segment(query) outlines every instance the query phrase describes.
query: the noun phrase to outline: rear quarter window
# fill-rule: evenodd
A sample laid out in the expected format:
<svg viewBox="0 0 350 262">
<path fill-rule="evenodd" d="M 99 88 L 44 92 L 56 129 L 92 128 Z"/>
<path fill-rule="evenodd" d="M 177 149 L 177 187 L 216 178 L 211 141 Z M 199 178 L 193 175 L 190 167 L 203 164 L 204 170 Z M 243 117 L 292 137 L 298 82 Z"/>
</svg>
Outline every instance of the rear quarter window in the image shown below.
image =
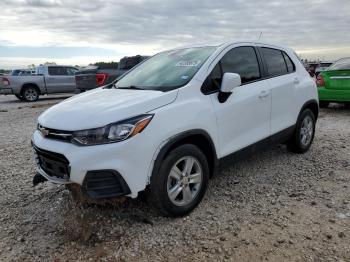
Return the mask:
<svg viewBox="0 0 350 262">
<path fill-rule="evenodd" d="M 288 72 L 290 73 L 295 71 L 295 66 L 293 62 L 288 55 L 284 52 L 282 52 L 286 63 Z"/>
</svg>

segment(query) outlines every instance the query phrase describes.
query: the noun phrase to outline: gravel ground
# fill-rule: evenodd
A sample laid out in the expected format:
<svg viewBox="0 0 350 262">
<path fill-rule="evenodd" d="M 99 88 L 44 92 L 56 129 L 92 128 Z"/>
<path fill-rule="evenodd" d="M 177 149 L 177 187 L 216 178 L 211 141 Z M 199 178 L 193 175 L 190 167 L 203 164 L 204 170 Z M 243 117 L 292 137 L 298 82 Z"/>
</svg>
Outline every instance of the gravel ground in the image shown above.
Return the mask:
<svg viewBox="0 0 350 262">
<path fill-rule="evenodd" d="M 322 110 L 317 125 L 316 137 L 310 151 L 302 155 L 291 154 L 281 145 L 261 152 L 224 170 L 210 181 L 206 196 L 197 209 L 186 217 L 175 219 L 161 217 L 151 210 L 142 199 L 120 201 L 103 205 L 81 205 L 74 203 L 67 188 L 47 183 L 32 188 L 31 180 L 35 173 L 31 157 L 30 138 L 35 128 L 37 116 L 47 108 L 68 96 L 54 96 L 33 104 L 16 101 L 14 97 L 0 97 L 0 177 L 1 181 L 0 244 L 0 261 L 127 261 L 262 261 L 350 261 L 350 109 L 335 107 Z"/>
</svg>

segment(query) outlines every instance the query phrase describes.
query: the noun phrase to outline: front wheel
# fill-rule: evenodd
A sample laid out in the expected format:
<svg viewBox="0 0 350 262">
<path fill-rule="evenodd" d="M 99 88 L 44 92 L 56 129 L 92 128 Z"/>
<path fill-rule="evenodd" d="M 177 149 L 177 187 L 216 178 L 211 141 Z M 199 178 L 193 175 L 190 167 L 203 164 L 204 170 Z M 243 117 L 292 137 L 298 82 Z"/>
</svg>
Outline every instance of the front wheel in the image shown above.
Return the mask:
<svg viewBox="0 0 350 262">
<path fill-rule="evenodd" d="M 205 193 L 209 178 L 209 169 L 207 159 L 200 149 L 194 145 L 190 144 L 185 144 L 176 148 L 169 153 L 163 161 L 157 173 L 153 175 L 151 179 L 150 190 L 148 194 L 148 198 L 152 205 L 156 207 L 159 211 L 165 215 L 175 217 L 186 215 L 194 209 L 201 201 Z"/>
<path fill-rule="evenodd" d="M 309 150 L 310 147 L 313 141 L 315 132 L 315 125 L 316 123 L 314 113 L 309 109 L 305 109 L 301 114 L 298 119 L 294 133 L 287 145 L 289 150 L 295 153 L 303 153 Z"/>
</svg>

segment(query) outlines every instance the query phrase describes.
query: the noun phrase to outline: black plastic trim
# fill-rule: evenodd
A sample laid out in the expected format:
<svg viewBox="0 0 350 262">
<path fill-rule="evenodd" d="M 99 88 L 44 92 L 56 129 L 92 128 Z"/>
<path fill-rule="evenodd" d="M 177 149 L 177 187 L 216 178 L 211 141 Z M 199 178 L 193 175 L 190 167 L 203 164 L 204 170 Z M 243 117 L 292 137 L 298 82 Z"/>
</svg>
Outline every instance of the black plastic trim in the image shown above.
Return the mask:
<svg viewBox="0 0 350 262">
<path fill-rule="evenodd" d="M 319 112 L 319 104 L 317 100 L 313 99 L 311 99 L 304 103 L 299 113 L 298 118 L 299 119 L 300 114 L 307 108 L 312 104 L 317 105 L 317 114 L 315 116 L 315 120 L 317 120 Z"/>
<path fill-rule="evenodd" d="M 87 172 L 82 185 L 82 189 L 84 193 L 88 195 L 91 199 L 95 199 L 112 198 L 127 195 L 131 193 L 129 186 L 127 184 L 119 172 L 115 170 L 105 169 L 107 170 L 95 170 Z"/>
<path fill-rule="evenodd" d="M 159 170 L 162 162 L 168 152 L 170 148 L 178 142 L 188 137 L 190 137 L 194 135 L 202 135 L 206 137 L 210 144 L 212 152 L 213 157 L 214 155 L 213 164 L 213 173 L 214 173 L 219 165 L 219 162 L 217 157 L 216 150 L 215 146 L 210 136 L 207 132 L 202 129 L 192 129 L 194 130 L 189 130 L 178 134 L 169 139 L 169 140 L 160 150 L 154 163 L 153 169 L 152 171 L 152 175 L 156 174 Z"/>
<path fill-rule="evenodd" d="M 260 151 L 265 148 L 269 146 L 271 146 L 288 141 L 293 134 L 295 129 L 295 125 L 293 125 L 277 133 L 259 141 L 255 143 L 237 151 L 230 154 L 220 159 L 219 158 L 220 165 L 218 166 L 223 167 L 224 167 L 232 165 L 233 163 L 243 159 L 244 158 L 251 155 L 256 152 Z"/>
<path fill-rule="evenodd" d="M 36 152 L 38 156 L 39 165 L 49 176 L 62 178 L 66 177 L 70 178 L 70 170 L 69 161 L 64 155 L 39 148 L 32 143 L 33 148 Z M 46 167 L 46 163 L 48 163 L 53 167 L 49 168 L 47 166 Z M 42 157 L 45 161 L 45 165 L 43 162 L 42 164 Z M 59 173 L 56 171 L 60 171 Z"/>
</svg>

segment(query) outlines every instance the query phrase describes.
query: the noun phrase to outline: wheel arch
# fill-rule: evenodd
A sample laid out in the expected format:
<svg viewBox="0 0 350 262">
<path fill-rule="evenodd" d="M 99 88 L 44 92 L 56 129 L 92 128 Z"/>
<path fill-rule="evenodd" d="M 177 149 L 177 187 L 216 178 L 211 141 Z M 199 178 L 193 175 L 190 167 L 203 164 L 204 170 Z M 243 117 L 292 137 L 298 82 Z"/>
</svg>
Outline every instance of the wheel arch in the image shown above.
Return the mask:
<svg viewBox="0 0 350 262">
<path fill-rule="evenodd" d="M 32 83 L 28 82 L 30 83 L 24 83 L 21 88 L 20 93 L 21 94 L 23 94 L 24 89 L 28 87 L 32 87 L 36 88 L 40 96 L 42 94 L 40 89 L 38 85 L 36 83 Z"/>
<path fill-rule="evenodd" d="M 195 129 L 180 133 L 172 137 L 163 145 L 158 153 L 154 163 L 152 172 L 151 173 L 152 176 L 159 171 L 162 162 L 169 153 L 174 149 L 181 145 L 186 144 L 192 144 L 196 146 L 203 152 L 207 159 L 209 166 L 210 173 L 210 177 L 212 177 L 217 167 L 219 162 L 217 156 L 216 149 L 213 141 L 210 136 L 205 130 L 199 129 Z"/>
<path fill-rule="evenodd" d="M 299 113 L 298 118 L 299 120 L 299 117 L 301 114 L 305 109 L 309 109 L 314 113 L 315 119 L 316 120 L 317 120 L 319 112 L 319 105 L 317 101 L 318 100 L 313 99 L 311 100 L 307 100 L 309 101 L 305 102 L 301 109 Z"/>
</svg>

